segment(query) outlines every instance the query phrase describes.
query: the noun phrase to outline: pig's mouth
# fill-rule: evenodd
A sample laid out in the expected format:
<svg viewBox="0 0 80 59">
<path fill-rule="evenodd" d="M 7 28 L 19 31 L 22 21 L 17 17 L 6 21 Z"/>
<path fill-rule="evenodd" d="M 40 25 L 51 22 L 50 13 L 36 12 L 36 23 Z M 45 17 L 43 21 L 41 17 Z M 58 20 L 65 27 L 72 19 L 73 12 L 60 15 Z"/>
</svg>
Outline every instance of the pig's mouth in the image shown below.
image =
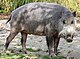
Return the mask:
<svg viewBox="0 0 80 59">
<path fill-rule="evenodd" d="M 60 38 L 64 38 L 68 43 L 69 41 L 69 43 L 73 41 L 73 36 L 69 35 L 66 36 L 62 35 L 61 34 Z"/>
<path fill-rule="evenodd" d="M 64 35 L 66 34 L 60 34 L 59 36 L 60 38 L 64 38 L 68 43 L 69 41 L 69 43 L 73 41 L 73 39 L 74 35 L 68 34 Z"/>
</svg>

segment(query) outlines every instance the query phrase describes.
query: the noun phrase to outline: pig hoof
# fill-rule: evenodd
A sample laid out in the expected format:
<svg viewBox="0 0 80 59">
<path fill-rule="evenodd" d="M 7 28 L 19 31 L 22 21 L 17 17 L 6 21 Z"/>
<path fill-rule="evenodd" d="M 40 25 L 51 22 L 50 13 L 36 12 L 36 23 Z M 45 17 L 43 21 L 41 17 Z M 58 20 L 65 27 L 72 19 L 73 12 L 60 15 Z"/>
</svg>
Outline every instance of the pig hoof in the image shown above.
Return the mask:
<svg viewBox="0 0 80 59">
<path fill-rule="evenodd" d="M 18 51 L 23 54 L 27 54 L 27 51 L 21 50 Z"/>
<path fill-rule="evenodd" d="M 6 53 L 6 50 L 3 50 L 3 53 Z"/>
<path fill-rule="evenodd" d="M 55 54 L 50 54 L 49 57 L 54 57 L 58 55 Z"/>
<path fill-rule="evenodd" d="M 7 50 L 3 50 L 3 53 L 11 53 L 11 52 Z"/>
<path fill-rule="evenodd" d="M 25 52 L 23 53 L 27 54 L 27 52 Z"/>
<path fill-rule="evenodd" d="M 22 53 L 24 54 L 28 54 L 28 53 L 23 51 Z"/>
<path fill-rule="evenodd" d="M 3 53 L 6 53 L 7 50 L 3 49 Z"/>
<path fill-rule="evenodd" d="M 58 55 L 62 52 L 57 52 L 57 56 Z"/>
</svg>

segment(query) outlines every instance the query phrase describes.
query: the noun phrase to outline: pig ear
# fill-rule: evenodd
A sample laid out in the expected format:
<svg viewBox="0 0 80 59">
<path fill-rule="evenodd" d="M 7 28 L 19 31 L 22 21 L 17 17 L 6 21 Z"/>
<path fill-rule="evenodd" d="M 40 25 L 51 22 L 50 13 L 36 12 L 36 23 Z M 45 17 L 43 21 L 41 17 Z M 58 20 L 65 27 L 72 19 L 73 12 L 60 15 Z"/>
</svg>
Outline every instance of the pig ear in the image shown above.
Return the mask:
<svg viewBox="0 0 80 59">
<path fill-rule="evenodd" d="M 75 18 L 76 16 L 76 11 L 75 11 L 72 13 Z"/>
</svg>

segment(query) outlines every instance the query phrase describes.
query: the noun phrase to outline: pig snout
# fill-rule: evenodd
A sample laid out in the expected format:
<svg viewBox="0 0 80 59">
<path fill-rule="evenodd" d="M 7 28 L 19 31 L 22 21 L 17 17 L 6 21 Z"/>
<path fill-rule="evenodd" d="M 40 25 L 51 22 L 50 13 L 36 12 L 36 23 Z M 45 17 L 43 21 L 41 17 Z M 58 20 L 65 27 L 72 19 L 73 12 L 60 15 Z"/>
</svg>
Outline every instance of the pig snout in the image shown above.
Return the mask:
<svg viewBox="0 0 80 59">
<path fill-rule="evenodd" d="M 67 42 L 72 42 L 73 41 L 74 33 L 75 32 L 74 28 L 69 26 L 66 31 L 67 33 L 65 38 Z"/>
<path fill-rule="evenodd" d="M 65 38 L 64 39 L 68 42 L 72 42 L 73 41 L 73 37 L 74 37 L 76 32 L 74 27 L 69 27 L 71 26 L 67 27 L 64 29 L 59 33 L 59 37 Z"/>
<path fill-rule="evenodd" d="M 73 40 L 73 38 L 74 36 L 70 34 L 68 34 L 65 39 L 66 39 L 67 42 L 72 42 Z"/>
</svg>

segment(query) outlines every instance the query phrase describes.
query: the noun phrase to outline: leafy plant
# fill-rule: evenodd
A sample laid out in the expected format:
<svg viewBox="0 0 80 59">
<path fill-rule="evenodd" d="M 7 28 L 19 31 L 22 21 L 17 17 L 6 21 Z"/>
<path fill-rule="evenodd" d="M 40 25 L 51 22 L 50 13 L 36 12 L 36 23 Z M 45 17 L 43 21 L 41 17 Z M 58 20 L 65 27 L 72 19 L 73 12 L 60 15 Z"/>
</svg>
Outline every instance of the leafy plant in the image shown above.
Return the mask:
<svg viewBox="0 0 80 59">
<path fill-rule="evenodd" d="M 42 50 L 40 49 L 35 50 L 31 48 L 27 48 L 28 51 L 31 52 L 37 52 Z"/>
<path fill-rule="evenodd" d="M 0 13 L 9 13 L 13 10 L 24 4 L 34 2 L 46 2 L 57 3 L 66 7 L 72 11 L 75 11 L 80 12 L 80 8 L 79 5 L 76 0 L 0 0 L 1 4 L 0 2 Z"/>
<path fill-rule="evenodd" d="M 0 59 L 23 59 L 23 58 L 27 56 L 24 54 L 15 54 L 11 53 L 3 54 L 0 53 Z"/>
<path fill-rule="evenodd" d="M 54 57 L 50 57 L 47 55 L 34 54 L 21 54 L 9 53 L 0 53 L 0 59 L 67 59 L 65 57 L 59 56 Z"/>
</svg>

